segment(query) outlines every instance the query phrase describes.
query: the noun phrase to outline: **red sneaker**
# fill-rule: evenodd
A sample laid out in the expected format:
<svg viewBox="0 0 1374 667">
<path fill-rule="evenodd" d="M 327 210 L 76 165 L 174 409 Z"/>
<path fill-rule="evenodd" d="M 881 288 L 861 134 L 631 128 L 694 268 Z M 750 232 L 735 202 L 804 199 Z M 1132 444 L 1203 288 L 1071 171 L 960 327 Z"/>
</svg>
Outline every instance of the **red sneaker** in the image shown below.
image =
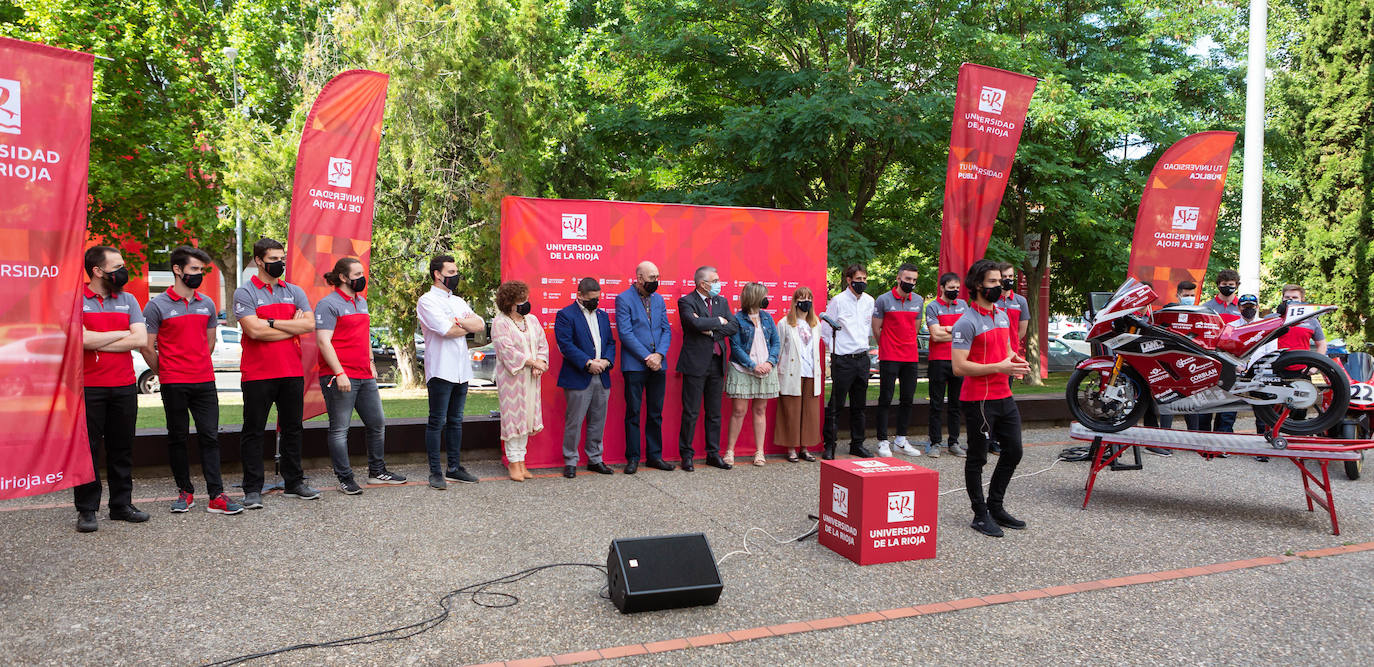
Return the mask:
<svg viewBox="0 0 1374 667">
<path fill-rule="evenodd" d="M 207 512 L 212 513 L 231 515 L 240 513 L 244 511 L 244 507 L 239 503 L 229 498 L 223 492 L 211 500 L 207 506 Z"/>
<path fill-rule="evenodd" d="M 174 501 L 170 509 L 171 513 L 184 513 L 189 511 L 194 505 L 193 494 L 183 491 L 179 491 L 179 495 L 176 501 Z"/>
</svg>

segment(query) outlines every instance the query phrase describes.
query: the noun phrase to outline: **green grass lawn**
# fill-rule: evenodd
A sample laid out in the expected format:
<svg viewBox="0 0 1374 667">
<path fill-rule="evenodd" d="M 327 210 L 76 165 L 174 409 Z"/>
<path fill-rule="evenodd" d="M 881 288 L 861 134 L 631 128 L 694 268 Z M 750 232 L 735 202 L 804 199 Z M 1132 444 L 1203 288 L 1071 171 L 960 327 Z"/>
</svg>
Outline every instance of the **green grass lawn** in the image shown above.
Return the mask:
<svg viewBox="0 0 1374 667">
<path fill-rule="evenodd" d="M 420 397 L 399 397 L 383 399 L 385 413 L 389 419 L 418 418 L 426 417 L 428 413 L 427 399 Z M 1067 381 L 1068 373 L 1051 373 L 1044 386 L 1032 386 L 1019 382 L 1013 382 L 1013 392 L 1018 395 L 1043 394 L 1063 394 Z M 465 412 L 468 416 L 486 415 L 498 408 L 495 391 L 469 391 Z M 141 429 L 165 428 L 165 414 L 159 402 L 151 405 L 144 405 L 139 408 L 137 426 Z M 225 402 L 220 407 L 220 425 L 237 425 L 242 423 L 242 404 Z M 870 402 L 877 402 L 879 388 L 875 383 L 868 387 L 868 398 Z M 927 394 L 925 387 L 919 387 L 916 393 L 917 400 L 924 400 Z M 327 421 L 327 415 L 320 415 L 308 421 Z M 274 416 L 269 418 L 270 425 Z M 144 402 L 149 403 L 146 396 Z"/>
</svg>

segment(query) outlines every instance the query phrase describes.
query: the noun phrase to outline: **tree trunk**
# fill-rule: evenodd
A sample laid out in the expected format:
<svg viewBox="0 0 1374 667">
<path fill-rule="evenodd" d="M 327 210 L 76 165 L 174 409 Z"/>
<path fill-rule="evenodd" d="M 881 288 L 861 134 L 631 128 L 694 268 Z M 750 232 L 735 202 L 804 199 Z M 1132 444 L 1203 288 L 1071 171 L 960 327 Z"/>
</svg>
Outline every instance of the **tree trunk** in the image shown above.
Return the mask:
<svg viewBox="0 0 1374 667">
<path fill-rule="evenodd" d="M 1028 307 L 1027 315 L 1029 324 L 1027 339 L 1025 343 L 1026 355 L 1031 371 L 1026 383 L 1035 386 L 1043 386 L 1044 382 L 1041 377 L 1041 353 L 1039 332 L 1040 306 L 1039 301 L 1040 287 L 1048 270 L 1048 261 L 1049 249 L 1052 242 L 1052 235 L 1041 225 L 1041 240 L 1035 268 L 1023 267 L 1022 271 L 1027 280 L 1026 294 Z M 1027 258 L 1027 265 L 1031 264 Z"/>
</svg>

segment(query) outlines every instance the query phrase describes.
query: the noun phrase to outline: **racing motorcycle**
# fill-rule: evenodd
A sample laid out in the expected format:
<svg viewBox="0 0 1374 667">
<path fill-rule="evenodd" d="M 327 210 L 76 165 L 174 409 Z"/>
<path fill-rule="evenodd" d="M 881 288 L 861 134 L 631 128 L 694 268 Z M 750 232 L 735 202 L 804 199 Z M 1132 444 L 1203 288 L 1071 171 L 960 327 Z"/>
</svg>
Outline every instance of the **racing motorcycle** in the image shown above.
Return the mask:
<svg viewBox="0 0 1374 667">
<path fill-rule="evenodd" d="M 1349 353 L 1343 362 L 1337 359 L 1348 375 L 1351 395 L 1347 415 L 1327 433 L 1327 437 L 1350 440 L 1368 440 L 1371 436 L 1370 416 L 1374 411 L 1374 357 L 1364 352 Z M 1365 452 L 1362 449 L 1358 460 L 1344 462 L 1344 470 L 1348 479 L 1355 480 L 1361 476 Z"/>
<path fill-rule="evenodd" d="M 1284 314 L 1235 327 L 1224 323 L 1220 316 L 1202 306 L 1173 306 L 1160 309 L 1148 318 L 1140 313 L 1158 298 L 1152 287 L 1133 278 L 1126 281 L 1095 316 L 1087 340 L 1102 344 L 1109 356 L 1091 357 L 1079 363 L 1069 379 L 1066 395 L 1072 415 L 1086 427 L 1099 432 L 1119 432 L 1136 424 L 1152 401 L 1161 415 L 1216 413 L 1254 408 L 1257 416 L 1275 427 L 1265 436 L 1274 448 L 1285 448 L 1288 441 L 1278 434 L 1310 435 L 1325 432 L 1343 420 L 1350 400 L 1351 384 L 1343 368 L 1328 357 L 1311 351 L 1264 349 L 1293 326 L 1336 309 L 1330 306 L 1287 304 Z"/>
</svg>

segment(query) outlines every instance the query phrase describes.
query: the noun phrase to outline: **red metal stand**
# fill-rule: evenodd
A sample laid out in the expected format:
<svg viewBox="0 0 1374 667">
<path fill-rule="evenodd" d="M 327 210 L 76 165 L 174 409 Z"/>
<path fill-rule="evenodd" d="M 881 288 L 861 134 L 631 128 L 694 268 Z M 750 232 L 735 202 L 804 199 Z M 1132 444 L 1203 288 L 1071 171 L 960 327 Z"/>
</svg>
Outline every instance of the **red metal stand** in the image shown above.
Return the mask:
<svg viewBox="0 0 1374 667">
<path fill-rule="evenodd" d="M 1292 458 L 1292 462 L 1296 465 L 1302 474 L 1308 510 L 1315 511 L 1314 503 L 1327 510 L 1331 520 L 1333 536 L 1340 533 L 1328 470 L 1331 459 L 1320 459 L 1321 476 L 1320 480 L 1306 465 L 1308 459 Z M 1324 493 L 1320 494 L 1313 489 L 1314 484 Z"/>
</svg>

